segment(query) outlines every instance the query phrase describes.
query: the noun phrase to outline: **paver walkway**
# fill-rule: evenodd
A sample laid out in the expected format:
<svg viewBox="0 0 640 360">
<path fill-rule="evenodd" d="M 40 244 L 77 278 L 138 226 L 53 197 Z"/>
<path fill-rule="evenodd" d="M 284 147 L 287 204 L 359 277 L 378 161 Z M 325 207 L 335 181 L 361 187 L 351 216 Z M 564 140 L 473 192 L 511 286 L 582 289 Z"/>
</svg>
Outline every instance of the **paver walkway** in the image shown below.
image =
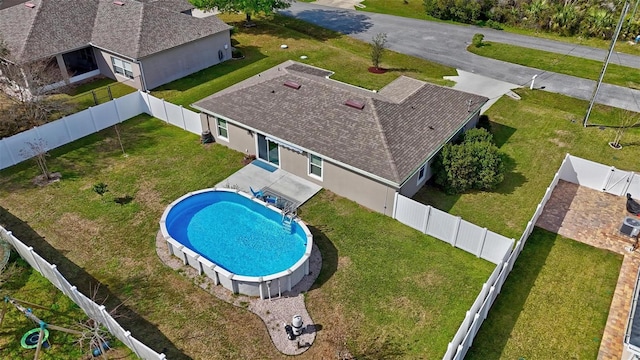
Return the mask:
<svg viewBox="0 0 640 360">
<path fill-rule="evenodd" d="M 627 321 L 630 312 L 637 272 L 640 265 L 640 249 L 633 253 L 628 250 L 635 241 L 631 238 L 620 234 L 619 229 L 623 220 L 628 214 L 625 208 L 626 198 L 612 195 L 594 190 L 571 183 L 560 181 L 554 190 L 536 225 L 542 228 L 586 244 L 625 255 L 611 305 L 598 356 L 598 360 L 608 360 L 621 359 L 623 350 L 623 344 Z"/>
<path fill-rule="evenodd" d="M 219 285 L 215 285 L 212 279 L 205 276 L 199 276 L 197 270 L 190 266 L 186 265 L 178 258 L 170 254 L 166 243 L 160 231 L 156 237 L 156 253 L 164 264 L 176 270 L 181 270 L 184 275 L 191 279 L 203 289 L 222 300 L 252 312 L 262 319 L 274 345 L 280 352 L 286 355 L 299 355 L 309 349 L 315 340 L 317 329 L 306 308 L 304 300 L 304 293 L 309 290 L 315 281 L 321 269 L 322 258 L 318 248 L 314 243 L 310 258 L 310 273 L 292 288 L 291 292 L 283 292 L 282 297 L 275 296 L 269 299 L 263 299 L 236 294 Z M 289 340 L 284 328 L 285 324 L 291 324 L 293 315 L 300 315 L 303 320 L 303 333 L 293 341 Z"/>
</svg>

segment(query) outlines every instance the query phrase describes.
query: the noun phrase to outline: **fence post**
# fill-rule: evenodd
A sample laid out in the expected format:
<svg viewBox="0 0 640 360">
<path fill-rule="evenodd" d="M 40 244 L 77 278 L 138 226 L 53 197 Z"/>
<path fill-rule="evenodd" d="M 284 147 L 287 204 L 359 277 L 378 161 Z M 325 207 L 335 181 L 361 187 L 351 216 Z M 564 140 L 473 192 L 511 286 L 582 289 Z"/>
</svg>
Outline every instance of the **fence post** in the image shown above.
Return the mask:
<svg viewBox="0 0 640 360">
<path fill-rule="evenodd" d="M 166 120 L 164 120 L 168 123 L 169 123 L 169 119 L 166 107 L 166 103 L 164 99 L 161 100 L 162 102 L 164 112 L 164 116 Z"/>
<path fill-rule="evenodd" d="M 457 216 L 457 221 L 454 225 L 454 230 L 452 234 L 451 244 L 455 247 L 456 246 L 459 228 L 462 220 L 460 216 Z"/>
<path fill-rule="evenodd" d="M 432 207 L 433 206 L 428 205 L 427 208 L 427 210 L 425 214 L 425 223 L 423 231 L 424 234 L 427 234 L 429 222 L 431 217 L 430 215 Z"/>
<path fill-rule="evenodd" d="M 67 135 L 67 140 L 65 143 L 65 144 L 73 140 L 72 139 L 72 138 L 67 121 L 67 117 L 65 116 L 61 119 L 59 119 L 63 122 Z"/>
<path fill-rule="evenodd" d="M 394 201 L 394 206 L 392 214 L 392 218 L 394 219 L 398 219 L 396 218 L 398 203 L 398 199 L 399 193 L 397 192 L 395 192 Z"/>
<path fill-rule="evenodd" d="M 184 113 L 184 109 L 182 105 L 180 105 L 180 112 L 182 120 L 183 128 L 186 132 L 187 130 L 187 128 Z"/>
<path fill-rule="evenodd" d="M 488 230 L 485 226 L 485 228 L 483 228 L 483 233 L 478 247 L 476 256 L 479 257 L 481 256 L 484 245 L 486 240 L 487 232 L 488 234 Z"/>
<path fill-rule="evenodd" d="M 142 94 L 147 97 L 146 98 L 146 103 L 148 111 L 147 114 L 154 116 L 153 111 L 151 106 L 150 97 L 149 91 L 148 90 Z"/>
<path fill-rule="evenodd" d="M 93 127 L 94 132 L 98 132 L 97 127 L 93 113 L 93 108 L 91 107 L 88 108 L 89 112 L 90 118 L 92 122 L 94 129 Z"/>
</svg>

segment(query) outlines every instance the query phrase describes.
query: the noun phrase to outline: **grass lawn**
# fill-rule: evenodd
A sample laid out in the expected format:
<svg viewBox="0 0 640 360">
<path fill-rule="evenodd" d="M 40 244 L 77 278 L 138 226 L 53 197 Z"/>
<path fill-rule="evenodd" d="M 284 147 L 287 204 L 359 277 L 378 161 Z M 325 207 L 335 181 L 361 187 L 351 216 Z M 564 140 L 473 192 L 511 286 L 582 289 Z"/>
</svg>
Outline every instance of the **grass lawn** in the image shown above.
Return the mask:
<svg viewBox="0 0 640 360">
<path fill-rule="evenodd" d="M 181 79 L 155 89 L 151 94 L 176 104 L 187 106 L 198 100 L 287 60 L 299 61 L 336 72 L 331 78 L 369 89 L 380 89 L 400 75 L 404 75 L 444 85 L 450 83 L 441 78 L 446 75 L 456 75 L 455 69 L 391 51 L 386 52 L 381 65 L 391 70 L 384 74 L 371 74 L 367 69 L 371 66 L 370 45 L 326 29 L 288 17 L 275 15 L 272 20 L 256 19 L 258 26 L 246 29 L 241 24 L 245 18 L 241 15 L 223 15 L 222 19 L 232 25 L 236 25 L 237 32 L 233 36 L 233 45 L 245 55 L 245 59 L 229 61 L 193 74 Z M 280 44 L 287 44 L 289 49 L 281 49 Z M 301 55 L 307 55 L 309 59 L 301 60 Z"/>
<path fill-rule="evenodd" d="M 485 42 L 483 47 L 468 46 L 467 50 L 478 55 L 543 70 L 594 80 L 598 80 L 603 65 L 602 61 L 591 60 L 573 56 L 526 48 L 507 44 L 491 42 Z M 605 83 L 631 88 L 640 89 L 640 70 L 614 64 L 609 64 L 604 79 Z"/>
<path fill-rule="evenodd" d="M 490 117 L 495 140 L 506 156 L 507 171 L 504 182 L 495 190 L 490 192 L 472 192 L 460 195 L 447 195 L 429 186 L 425 187 L 416 195 L 415 199 L 460 216 L 469 221 L 501 234 L 518 239 L 559 167 L 566 153 L 578 156 L 626 170 L 639 170 L 637 160 L 640 155 L 640 128 L 628 129 L 622 139 L 623 150 L 612 150 L 607 144 L 616 136 L 613 128 L 583 127 L 582 123 L 588 102 L 542 91 L 519 89 L 522 101 L 504 97 L 491 107 L 486 114 Z M 612 122 L 617 116 L 618 110 L 596 105 L 590 119 L 592 123 Z"/>
<path fill-rule="evenodd" d="M 620 260 L 618 256 L 536 229 L 516 263 L 514 268 L 472 347 L 472 359 L 516 359 L 595 358 L 620 266 Z M 503 183 L 493 192 L 472 192 L 460 195 L 447 196 L 433 187 L 424 187 L 415 198 L 497 232 L 518 240 L 566 153 L 628 170 L 638 170 L 637 158 L 640 154 L 640 129 L 631 129 L 623 136 L 623 150 L 612 150 L 607 143 L 615 136 L 612 128 L 582 127 L 581 121 L 587 108 L 587 102 L 545 92 L 519 89 L 522 100 L 518 101 L 503 96 L 487 113 L 490 118 L 496 142 L 506 154 L 508 172 Z M 616 117 L 617 110 L 597 106 L 592 116 L 595 123 Z M 584 263 L 595 264 L 585 268 Z"/>
<path fill-rule="evenodd" d="M 34 164 L 27 162 L 0 172 L 0 222 L 45 258 L 59 265 L 60 271 L 84 292 L 90 284 L 100 281 L 109 309 L 124 301 L 122 324 L 136 337 L 157 350 L 167 347 L 167 357 L 173 359 L 282 358 L 272 345 L 260 320 L 248 312 L 218 300 L 178 273 L 163 265 L 155 255 L 155 238 L 161 213 L 170 202 L 189 191 L 212 186 L 241 167 L 242 154 L 219 145 L 202 146 L 197 136 L 143 115 L 123 123 L 121 133 L 128 157 L 122 157 L 113 129 L 108 129 L 53 151 L 49 161 L 50 170 L 62 172 L 63 181 L 43 188 L 34 188 L 29 181 L 38 173 Z M 494 265 L 411 229 L 388 217 L 367 210 L 352 202 L 324 191 L 301 208 L 300 215 L 310 226 L 325 259 L 318 283 L 307 295 L 308 308 L 315 321 L 322 326 L 315 344 L 302 358 L 329 358 L 346 345 L 353 354 L 372 357 L 396 355 L 411 357 L 439 358 L 443 355 L 447 345 Z M 92 184 L 107 183 L 110 191 L 101 197 L 92 190 Z M 130 195 L 134 201 L 124 206 L 114 203 L 113 198 Z"/>
<path fill-rule="evenodd" d="M 125 302 L 123 325 L 137 337 L 158 351 L 165 348 L 169 359 L 282 358 L 271 344 L 260 320 L 248 313 L 213 298 L 157 261 L 153 244 L 160 214 L 167 204 L 188 191 L 211 186 L 239 169 L 242 155 L 217 145 L 203 149 L 195 136 L 143 116 L 125 123 L 121 130 L 128 158 L 122 157 L 112 128 L 52 151 L 49 167 L 63 173 L 63 181 L 41 189 L 34 189 L 29 181 L 37 173 L 34 164 L 24 163 L 0 172 L 0 222 L 47 259 L 56 264 L 71 282 L 88 294 L 90 284 L 102 283 L 100 294 L 110 309 Z M 327 358 L 347 346 L 354 354 L 426 354 L 430 357 L 441 356 L 493 265 L 412 230 L 388 218 L 368 211 L 351 202 L 322 193 L 302 209 L 325 255 L 320 287 L 309 292 L 308 299 L 314 319 L 323 326 L 316 344 L 303 358 Z M 456 74 L 454 69 L 391 52 L 385 58 L 384 66 L 393 70 L 383 75 L 369 74 L 368 45 L 287 17 L 275 17 L 273 21 L 259 20 L 256 28 L 240 29 L 234 37 L 235 46 L 245 54 L 246 59 L 227 62 L 159 88 L 153 93 L 176 103 L 186 105 L 288 59 L 297 60 L 303 53 L 309 56 L 308 63 L 337 71 L 333 78 L 372 89 L 378 89 L 402 74 L 447 85 L 441 76 Z M 75 99 L 86 99 L 92 89 L 102 89 L 112 83 L 98 81 L 76 88 Z M 92 186 L 100 182 L 108 183 L 110 191 L 102 198 L 92 191 Z M 112 199 L 129 195 L 135 199 L 126 206 L 115 205 Z M 401 259 L 394 263 L 389 256 L 389 241 Z M 425 327 L 417 332 L 406 327 L 406 321 L 412 321 Z M 226 22 L 243 21 L 243 16 L 227 16 Z M 345 214 L 342 218 L 327 217 L 326 213 Z M 279 48 L 284 41 L 290 46 L 286 51 Z M 442 291 L 433 291 L 440 284 Z"/>
<path fill-rule="evenodd" d="M 465 359 L 473 360 L 520 359 L 596 359 L 612 297 L 622 262 L 622 255 L 595 248 L 537 228 L 532 234 L 499 295 Z"/>
</svg>

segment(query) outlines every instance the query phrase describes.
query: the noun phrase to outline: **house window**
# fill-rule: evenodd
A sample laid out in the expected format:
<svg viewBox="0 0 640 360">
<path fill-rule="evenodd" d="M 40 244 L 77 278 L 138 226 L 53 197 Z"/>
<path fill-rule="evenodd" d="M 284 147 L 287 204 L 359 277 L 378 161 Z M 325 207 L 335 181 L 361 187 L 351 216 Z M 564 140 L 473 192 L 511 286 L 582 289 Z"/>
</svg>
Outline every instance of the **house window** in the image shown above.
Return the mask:
<svg viewBox="0 0 640 360">
<path fill-rule="evenodd" d="M 228 128 L 227 121 L 222 119 L 217 119 L 217 127 L 218 137 L 228 140 Z"/>
<path fill-rule="evenodd" d="M 424 180 L 426 173 L 426 166 L 428 165 L 424 164 L 420 169 L 418 175 L 417 183 L 418 185 Z"/>
<path fill-rule="evenodd" d="M 322 158 L 318 156 L 310 154 L 309 159 L 309 175 L 322 179 L 322 176 L 323 162 Z"/>
<path fill-rule="evenodd" d="M 131 63 L 125 61 L 121 59 L 115 57 L 111 57 L 114 72 L 117 74 L 133 79 L 134 78 Z"/>
</svg>

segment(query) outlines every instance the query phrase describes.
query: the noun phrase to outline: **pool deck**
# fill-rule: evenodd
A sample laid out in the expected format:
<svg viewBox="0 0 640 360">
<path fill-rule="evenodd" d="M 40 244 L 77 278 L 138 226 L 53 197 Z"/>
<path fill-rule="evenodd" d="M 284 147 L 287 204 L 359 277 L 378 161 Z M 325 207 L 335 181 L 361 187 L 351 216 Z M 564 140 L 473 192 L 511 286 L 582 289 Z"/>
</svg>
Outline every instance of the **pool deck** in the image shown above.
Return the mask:
<svg viewBox="0 0 640 360">
<path fill-rule="evenodd" d="M 309 261 L 309 275 L 304 276 L 302 280 L 292 288 L 291 292 L 283 292 L 281 297 L 275 296 L 270 299 L 261 299 L 257 297 L 251 297 L 244 295 L 235 295 L 230 291 L 222 286 L 216 286 L 209 277 L 199 275 L 196 269 L 183 263 L 180 259 L 170 254 L 165 240 L 159 230 L 156 239 L 156 252 L 161 261 L 166 265 L 176 270 L 180 269 L 182 274 L 191 279 L 204 290 L 222 300 L 241 308 L 251 311 L 262 319 L 274 345 L 280 352 L 286 355 L 299 355 L 309 349 L 315 340 L 317 329 L 306 308 L 303 294 L 310 289 L 321 271 L 322 258 L 318 248 L 314 243 Z M 290 324 L 294 315 L 301 315 L 303 322 L 302 334 L 294 340 L 289 340 L 284 326 Z"/>
<path fill-rule="evenodd" d="M 256 191 L 262 190 L 266 193 L 278 194 L 293 203 L 295 207 L 299 206 L 307 201 L 323 188 L 322 187 L 310 181 L 297 176 L 285 171 L 260 162 L 260 160 L 253 160 L 255 161 L 247 165 L 216 185 L 215 187 L 236 188 L 245 192 L 251 195 L 251 188 Z"/>
<path fill-rule="evenodd" d="M 640 263 L 640 250 L 630 251 L 630 247 L 634 244 L 634 239 L 624 235 L 619 232 L 622 221 L 628 214 L 625 209 L 626 197 L 620 197 L 590 189 L 568 182 L 560 181 L 554 190 L 536 225 L 547 230 L 577 241 L 599 248 L 604 249 L 623 255 L 623 260 L 615 290 L 613 296 L 597 359 L 602 360 L 611 360 L 623 358 L 624 339 L 627 322 L 631 308 L 636 277 Z"/>
</svg>

